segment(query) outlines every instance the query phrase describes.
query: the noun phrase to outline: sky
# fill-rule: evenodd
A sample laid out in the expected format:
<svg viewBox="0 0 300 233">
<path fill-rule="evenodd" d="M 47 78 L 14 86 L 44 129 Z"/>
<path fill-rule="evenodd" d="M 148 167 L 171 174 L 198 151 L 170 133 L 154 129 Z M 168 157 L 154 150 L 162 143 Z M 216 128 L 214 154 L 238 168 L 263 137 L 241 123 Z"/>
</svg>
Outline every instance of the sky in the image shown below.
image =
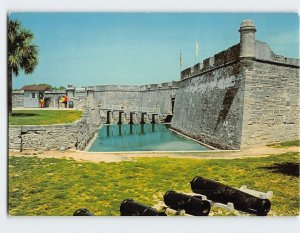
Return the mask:
<svg viewBox="0 0 300 233">
<path fill-rule="evenodd" d="M 238 29 L 243 19 L 253 19 L 257 30 L 255 39 L 267 42 L 275 53 L 288 57 L 299 58 L 299 19 L 297 14 L 293 13 L 164 13 L 38 13 L 26 12 L 9 14 L 9 19 L 18 19 L 24 27 L 31 30 L 34 34 L 34 42 L 39 48 L 39 63 L 33 74 L 27 75 L 21 72 L 19 76 L 13 78 L 13 88 L 20 88 L 25 85 L 47 83 L 53 86 L 66 86 L 70 84 L 80 87 L 81 86 L 110 84 L 123 85 L 137 85 L 166 82 L 180 79 L 180 67 L 179 58 L 181 52 L 183 59 L 183 69 L 195 64 L 195 44 L 199 43 L 199 55 L 196 59 L 199 62 L 240 42 Z"/>
</svg>

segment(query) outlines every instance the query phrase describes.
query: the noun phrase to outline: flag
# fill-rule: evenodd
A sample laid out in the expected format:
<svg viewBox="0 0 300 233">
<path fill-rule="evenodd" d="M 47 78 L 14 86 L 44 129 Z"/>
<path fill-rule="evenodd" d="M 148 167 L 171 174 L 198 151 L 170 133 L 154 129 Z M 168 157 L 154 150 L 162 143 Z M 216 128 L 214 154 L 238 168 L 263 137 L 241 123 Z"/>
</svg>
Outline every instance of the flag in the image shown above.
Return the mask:
<svg viewBox="0 0 300 233">
<path fill-rule="evenodd" d="M 200 43 L 196 42 L 195 51 L 196 56 L 200 55 L 199 54 L 199 44 Z"/>
<path fill-rule="evenodd" d="M 183 64 L 183 60 L 181 52 L 180 53 L 180 70 L 182 68 Z"/>
</svg>

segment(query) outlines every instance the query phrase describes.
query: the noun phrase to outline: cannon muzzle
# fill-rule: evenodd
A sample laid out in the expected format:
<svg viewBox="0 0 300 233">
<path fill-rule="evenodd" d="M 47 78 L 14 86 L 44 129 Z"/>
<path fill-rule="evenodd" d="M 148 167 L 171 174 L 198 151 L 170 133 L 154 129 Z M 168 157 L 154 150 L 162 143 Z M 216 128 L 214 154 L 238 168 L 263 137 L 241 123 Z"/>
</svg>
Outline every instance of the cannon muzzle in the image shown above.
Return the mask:
<svg viewBox="0 0 300 233">
<path fill-rule="evenodd" d="M 81 208 L 77 210 L 73 213 L 73 216 L 93 216 L 95 215 L 91 213 L 88 209 L 84 208 Z"/>
<path fill-rule="evenodd" d="M 234 203 L 234 209 L 260 216 L 266 216 L 270 210 L 271 206 L 271 202 L 267 199 L 262 199 L 249 194 L 218 182 L 200 177 L 194 177 L 192 181 L 190 182 L 193 192 L 204 195 L 210 200 L 221 203 L 226 204 L 229 202 Z"/>
<path fill-rule="evenodd" d="M 185 213 L 196 216 L 206 216 L 209 214 L 210 210 L 210 203 L 206 200 L 201 200 L 201 197 L 193 196 L 185 194 L 174 192 L 176 191 L 168 191 L 164 196 L 164 203 L 170 208 L 178 211 L 179 210 L 185 210 Z"/>
<path fill-rule="evenodd" d="M 164 212 L 160 212 L 153 208 L 140 203 L 136 202 L 132 199 L 124 199 L 120 206 L 120 215 L 123 216 L 167 216 Z"/>
</svg>

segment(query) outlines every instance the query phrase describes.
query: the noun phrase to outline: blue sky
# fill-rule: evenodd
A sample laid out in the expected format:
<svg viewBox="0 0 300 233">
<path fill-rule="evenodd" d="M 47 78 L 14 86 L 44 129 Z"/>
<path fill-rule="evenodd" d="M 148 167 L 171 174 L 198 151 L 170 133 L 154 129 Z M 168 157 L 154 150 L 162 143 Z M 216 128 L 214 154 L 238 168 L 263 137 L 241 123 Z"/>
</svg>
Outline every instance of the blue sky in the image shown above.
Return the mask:
<svg viewBox="0 0 300 233">
<path fill-rule="evenodd" d="M 267 42 L 275 53 L 289 57 L 299 58 L 299 19 L 297 14 L 259 13 L 252 14 L 246 13 L 119 13 L 12 13 L 9 17 L 20 21 L 23 26 L 31 30 L 35 36 L 34 43 L 39 46 L 39 65 L 33 74 L 27 75 L 21 74 L 13 79 L 13 88 L 20 88 L 24 85 L 43 83 L 48 83 L 54 86 L 65 86 L 69 84 L 80 86 L 106 84 L 145 84 L 165 82 L 179 79 L 179 55 L 181 50 L 183 58 L 183 68 L 193 65 L 195 60 L 195 42 L 199 41 L 200 49 L 198 62 L 219 52 L 239 42 L 239 27 L 242 19 L 252 19 L 255 23 L 257 30 L 255 39 Z"/>
</svg>

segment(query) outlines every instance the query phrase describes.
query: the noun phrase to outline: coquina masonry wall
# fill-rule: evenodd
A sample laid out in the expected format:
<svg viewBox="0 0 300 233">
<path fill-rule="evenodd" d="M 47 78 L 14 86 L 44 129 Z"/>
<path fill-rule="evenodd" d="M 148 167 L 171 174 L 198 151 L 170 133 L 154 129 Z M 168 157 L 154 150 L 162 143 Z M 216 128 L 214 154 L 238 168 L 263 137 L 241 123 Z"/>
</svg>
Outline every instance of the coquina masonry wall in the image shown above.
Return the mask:
<svg viewBox="0 0 300 233">
<path fill-rule="evenodd" d="M 284 141 L 293 140 L 299 138 L 299 108 L 299 68 L 295 66 L 258 61 L 253 61 L 247 68 L 245 80 L 245 92 L 243 108 L 243 123 L 241 148 L 253 145 L 263 145 L 280 141 Z"/>
<path fill-rule="evenodd" d="M 114 85 L 100 85 L 102 86 L 90 87 L 95 89 L 94 97 L 95 95 L 95 103 L 101 107 L 103 109 L 107 108 L 110 109 L 112 108 L 117 109 L 122 109 L 135 110 L 140 106 L 141 102 L 141 91 L 139 86 L 134 86 Z"/>
<path fill-rule="evenodd" d="M 240 106 L 243 104 L 244 92 L 244 84 L 245 80 L 243 74 L 243 67 L 238 61 L 236 63 L 203 73 L 192 78 L 181 81 L 176 96 L 174 114 L 172 121 L 172 128 L 208 144 L 225 149 L 234 149 L 239 148 L 241 135 L 242 121 L 241 115 L 243 110 Z"/>
<path fill-rule="evenodd" d="M 130 120 L 130 114 L 133 113 L 135 114 L 134 118 L 136 123 L 141 121 L 141 114 L 146 114 L 144 117 L 145 122 L 151 121 L 152 115 L 157 114 L 155 122 L 162 122 L 170 115 L 172 115 L 172 100 L 175 96 L 176 90 L 178 89 L 177 82 L 173 81 L 173 82 L 157 84 L 152 84 L 139 86 L 129 85 L 110 85 L 90 86 L 86 88 L 94 90 L 94 104 L 101 109 L 100 113 L 102 121 L 105 123 L 108 117 L 106 112 L 110 112 L 112 122 L 117 123 L 119 120 L 119 115 L 121 111 L 124 116 L 122 122 L 127 124 Z"/>
<path fill-rule="evenodd" d="M 20 150 L 24 150 L 28 149 L 33 150 L 62 150 L 73 149 L 84 150 L 85 148 L 96 132 L 100 123 L 99 114 L 97 114 L 98 109 L 90 110 L 92 109 L 84 109 L 83 115 L 81 119 L 73 123 L 67 124 L 50 125 L 40 126 L 9 126 L 9 149 Z"/>
<path fill-rule="evenodd" d="M 177 82 L 169 82 L 171 83 L 153 84 L 138 86 L 112 85 L 105 85 L 92 87 L 95 91 L 94 95 L 95 97 L 95 103 L 103 109 L 114 109 L 128 111 L 134 111 L 157 112 L 163 114 L 172 114 L 172 109 L 171 100 L 175 95 L 175 91 L 177 88 Z"/>
<path fill-rule="evenodd" d="M 246 20 L 242 22 L 240 30 L 241 36 L 240 44 L 234 46 L 197 65 L 182 72 L 182 76 L 176 96 L 174 115 L 172 122 L 172 128 L 208 144 L 225 149 L 237 149 L 255 145 L 264 145 L 276 142 L 299 139 L 299 59 L 288 58 L 275 54 L 266 43 L 255 40 L 255 26 L 251 20 Z"/>
<path fill-rule="evenodd" d="M 166 115 L 172 115 L 172 98 L 175 98 L 176 93 L 177 89 L 177 83 L 173 82 L 175 83 L 169 83 L 169 86 L 167 82 L 165 85 L 153 85 L 142 92 L 142 100 L 141 107 L 150 112 L 154 112 Z"/>
</svg>

